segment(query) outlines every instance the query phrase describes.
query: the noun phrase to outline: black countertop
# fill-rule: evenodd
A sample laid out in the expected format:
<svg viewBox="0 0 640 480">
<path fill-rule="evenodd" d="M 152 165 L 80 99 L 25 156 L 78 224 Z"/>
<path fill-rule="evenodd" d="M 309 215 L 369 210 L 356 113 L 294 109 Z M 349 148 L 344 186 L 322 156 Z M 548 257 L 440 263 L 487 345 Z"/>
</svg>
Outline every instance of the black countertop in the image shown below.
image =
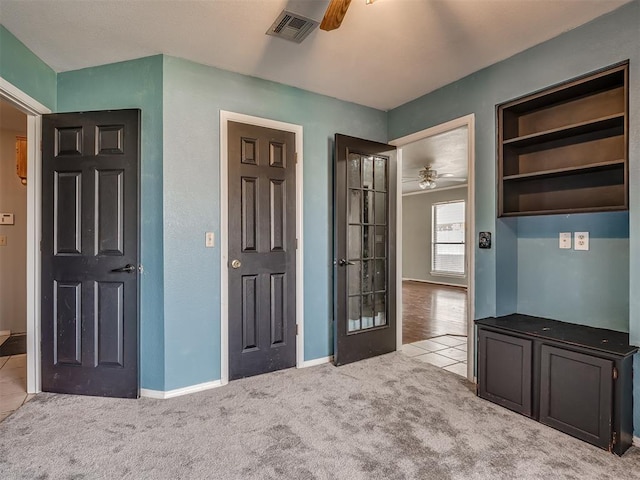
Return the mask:
<svg viewBox="0 0 640 480">
<path fill-rule="evenodd" d="M 494 327 L 516 333 L 525 334 L 542 339 L 557 341 L 577 346 L 581 346 L 611 354 L 627 356 L 636 352 L 639 348 L 629 345 L 629 334 L 622 332 L 568 323 L 550 319 L 520 314 L 513 314 L 500 317 L 493 317 L 476 320 L 476 325 L 481 326 Z"/>
</svg>

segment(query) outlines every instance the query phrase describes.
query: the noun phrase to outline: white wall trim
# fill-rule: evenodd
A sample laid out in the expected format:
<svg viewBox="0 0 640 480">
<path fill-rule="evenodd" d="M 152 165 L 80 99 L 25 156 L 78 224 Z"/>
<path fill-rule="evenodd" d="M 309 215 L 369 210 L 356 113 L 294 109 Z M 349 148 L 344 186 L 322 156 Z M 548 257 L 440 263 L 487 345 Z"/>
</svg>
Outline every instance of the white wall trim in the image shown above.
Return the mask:
<svg viewBox="0 0 640 480">
<path fill-rule="evenodd" d="M 16 87 L 0 76 L 0 97 L 6 100 L 27 115 L 27 286 L 27 326 L 27 393 L 37 393 L 41 392 L 40 325 L 40 280 L 41 274 L 39 242 L 41 238 L 41 168 L 42 164 L 40 144 L 41 140 L 42 120 L 41 115 L 51 113 L 51 110 Z"/>
<path fill-rule="evenodd" d="M 462 288 L 463 289 L 467 289 L 467 285 L 463 284 L 459 284 L 444 282 L 420 279 L 404 277 L 403 276 L 402 281 L 411 281 L 431 284 L 447 286 Z"/>
<path fill-rule="evenodd" d="M 633 436 L 632 440 L 632 444 L 637 447 L 640 447 L 640 437 L 634 436 Z"/>
<path fill-rule="evenodd" d="M 140 388 L 140 396 L 155 399 L 167 399 L 185 395 L 203 391 L 223 386 L 221 380 L 217 380 L 167 391 L 162 391 Z"/>
<path fill-rule="evenodd" d="M 333 362 L 333 356 L 328 356 L 326 357 L 322 357 L 315 359 L 307 361 L 304 361 L 300 366 L 299 364 L 298 368 L 305 368 L 317 366 L 319 365 Z"/>
<path fill-rule="evenodd" d="M 422 190 L 413 192 L 403 193 L 402 195 L 403 197 L 417 195 L 433 193 L 438 193 L 444 191 L 457 189 L 462 188 L 467 188 L 469 184 L 465 183 L 460 185 L 444 187 L 435 189 Z"/>
<path fill-rule="evenodd" d="M 471 381 L 475 381 L 474 375 L 475 357 L 475 328 L 474 323 L 475 313 L 474 309 L 475 301 L 475 190 L 475 114 L 471 114 L 398 138 L 388 143 L 399 148 L 398 155 L 398 170 L 402 172 L 402 147 L 410 143 L 466 126 L 468 127 L 468 171 L 466 221 L 466 272 L 468 277 L 467 284 L 467 378 Z M 401 194 L 398 198 L 397 254 L 396 258 L 398 275 L 397 290 L 396 294 L 398 299 L 402 299 L 402 207 Z M 398 317 L 397 328 L 398 347 L 402 346 L 402 300 L 398 304 L 397 312 Z M 398 175 L 398 192 L 401 192 L 401 175 Z"/>
<path fill-rule="evenodd" d="M 227 384 L 229 380 L 228 347 L 228 209 L 228 147 L 227 136 L 228 132 L 227 123 L 233 121 L 295 133 L 295 141 L 297 156 L 296 181 L 296 235 L 298 242 L 298 248 L 296 252 L 296 322 L 298 326 L 298 335 L 296 339 L 296 368 L 301 368 L 305 362 L 304 357 L 304 273 L 303 209 L 303 127 L 299 125 L 221 110 L 220 117 L 220 203 L 221 212 L 220 233 L 221 268 L 221 385 Z"/>
</svg>

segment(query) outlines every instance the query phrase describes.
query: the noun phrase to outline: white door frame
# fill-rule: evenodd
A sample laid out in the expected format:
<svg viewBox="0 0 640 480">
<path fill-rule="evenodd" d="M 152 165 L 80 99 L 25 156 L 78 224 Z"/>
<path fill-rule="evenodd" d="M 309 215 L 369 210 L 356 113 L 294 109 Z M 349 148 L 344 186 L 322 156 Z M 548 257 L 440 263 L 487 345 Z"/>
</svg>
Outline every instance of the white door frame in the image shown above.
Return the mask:
<svg viewBox="0 0 640 480">
<path fill-rule="evenodd" d="M 228 313 L 228 296 L 229 292 L 228 279 L 228 145 L 227 137 L 228 131 L 228 122 L 232 121 L 295 133 L 295 145 L 297 156 L 296 173 L 296 237 L 297 241 L 296 260 L 296 323 L 298 327 L 298 334 L 296 338 L 296 365 L 298 369 L 304 366 L 304 307 L 303 300 L 304 296 L 303 239 L 303 127 L 299 125 L 237 113 L 221 110 L 220 115 L 220 237 L 221 263 L 221 384 L 226 385 L 229 380 L 228 335 L 229 318 Z"/>
<path fill-rule="evenodd" d="M 398 171 L 402 173 L 402 147 L 406 145 L 422 139 L 444 133 L 464 126 L 468 127 L 468 172 L 467 191 L 465 255 L 467 278 L 467 379 L 475 383 L 474 373 L 475 353 L 474 317 L 475 293 L 475 187 L 475 117 L 473 113 L 394 140 L 388 143 L 398 147 Z M 397 245 L 396 254 L 397 286 L 396 292 L 397 298 L 397 349 L 402 348 L 402 206 L 402 175 L 397 175 L 397 234 L 396 239 Z"/>
<path fill-rule="evenodd" d="M 39 393 L 41 389 L 40 328 L 40 284 L 41 272 L 39 244 L 41 237 L 41 170 L 42 164 L 40 144 L 41 139 L 42 119 L 41 115 L 51 113 L 50 109 L 23 92 L 0 76 L 0 97 L 10 103 L 16 108 L 27 115 L 27 285 L 27 303 L 26 307 L 27 317 L 26 327 L 27 331 L 27 393 Z"/>
</svg>

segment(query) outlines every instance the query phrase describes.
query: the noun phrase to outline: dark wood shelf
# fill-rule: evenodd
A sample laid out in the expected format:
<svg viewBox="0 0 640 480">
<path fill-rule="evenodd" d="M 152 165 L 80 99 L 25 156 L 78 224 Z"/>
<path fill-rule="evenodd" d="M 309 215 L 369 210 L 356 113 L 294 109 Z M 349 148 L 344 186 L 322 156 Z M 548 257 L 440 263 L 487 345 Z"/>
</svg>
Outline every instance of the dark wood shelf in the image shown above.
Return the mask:
<svg viewBox="0 0 640 480">
<path fill-rule="evenodd" d="M 617 128 L 622 129 L 624 128 L 625 113 L 621 113 L 575 124 L 569 125 L 565 127 L 548 130 L 506 140 L 502 141 L 504 146 L 519 147 L 528 147 L 532 145 L 546 143 L 566 138 L 575 137 L 586 134 L 595 132 L 608 130 L 615 134 Z"/>
<path fill-rule="evenodd" d="M 498 135 L 498 216 L 540 215 L 628 210 L 628 61 L 620 64 L 503 104 L 497 107 Z"/>
<path fill-rule="evenodd" d="M 503 176 L 503 181 L 519 181 L 549 177 L 561 176 L 581 172 L 585 172 L 624 167 L 625 163 L 624 159 L 609 161 L 572 167 L 568 167 L 541 171 L 514 175 Z"/>
<path fill-rule="evenodd" d="M 560 209 L 557 208 L 544 210 L 519 211 L 507 211 L 503 212 L 502 217 L 517 217 L 528 216 L 551 215 L 567 214 L 590 213 L 620 211 L 628 209 L 626 205 L 621 205 L 617 206 L 595 207 L 573 208 L 575 207 Z"/>
</svg>

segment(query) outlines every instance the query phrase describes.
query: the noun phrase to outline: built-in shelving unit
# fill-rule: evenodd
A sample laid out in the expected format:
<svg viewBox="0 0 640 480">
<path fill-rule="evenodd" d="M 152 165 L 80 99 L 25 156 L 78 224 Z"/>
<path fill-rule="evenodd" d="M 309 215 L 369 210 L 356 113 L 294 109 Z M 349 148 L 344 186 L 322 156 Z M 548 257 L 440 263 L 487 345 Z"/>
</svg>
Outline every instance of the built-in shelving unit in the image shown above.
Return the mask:
<svg viewBox="0 0 640 480">
<path fill-rule="evenodd" d="M 628 209 L 628 62 L 615 66 L 498 106 L 498 188 L 499 216 L 512 216 L 607 211 Z"/>
</svg>

